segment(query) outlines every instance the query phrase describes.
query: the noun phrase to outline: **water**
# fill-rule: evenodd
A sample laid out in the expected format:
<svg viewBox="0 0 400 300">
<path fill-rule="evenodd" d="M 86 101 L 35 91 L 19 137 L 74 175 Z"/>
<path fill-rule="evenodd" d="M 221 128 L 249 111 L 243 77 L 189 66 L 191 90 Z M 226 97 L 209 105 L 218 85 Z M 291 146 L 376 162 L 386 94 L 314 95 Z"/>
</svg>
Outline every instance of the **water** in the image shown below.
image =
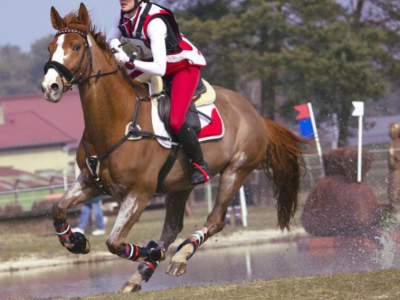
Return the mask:
<svg viewBox="0 0 400 300">
<path fill-rule="evenodd" d="M 159 267 L 150 281 L 142 285 L 142 291 L 164 289 L 178 286 L 241 282 L 257 279 L 267 279 L 296 276 L 309 276 L 319 274 L 324 274 L 369 271 L 388 267 L 388 256 L 390 261 L 390 267 L 400 268 L 400 264 L 392 255 L 382 250 L 378 252 L 361 248 L 350 241 L 350 247 L 343 244 L 338 248 L 332 249 L 323 247 L 314 251 L 304 249 L 304 239 L 298 242 L 245 246 L 198 251 L 194 257 L 189 261 L 186 274 L 180 277 L 172 277 L 165 274 L 169 257 Z M 87 264 L 64 266 L 0 274 L 0 299 L 18 299 L 23 297 L 46 298 L 50 297 L 83 296 L 118 291 L 129 277 L 135 272 L 138 264 L 119 259 L 111 261 Z M 376 257 L 382 258 L 382 253 L 386 253 L 383 260 Z"/>
</svg>

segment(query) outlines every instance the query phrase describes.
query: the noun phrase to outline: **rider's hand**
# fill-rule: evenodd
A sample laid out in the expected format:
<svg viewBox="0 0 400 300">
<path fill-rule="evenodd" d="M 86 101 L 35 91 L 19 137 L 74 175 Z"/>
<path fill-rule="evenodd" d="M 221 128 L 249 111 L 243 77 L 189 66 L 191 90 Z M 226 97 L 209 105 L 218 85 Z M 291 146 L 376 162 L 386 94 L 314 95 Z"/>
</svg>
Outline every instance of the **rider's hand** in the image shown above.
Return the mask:
<svg viewBox="0 0 400 300">
<path fill-rule="evenodd" d="M 129 56 L 121 49 L 117 50 L 113 49 L 113 54 L 117 62 L 122 65 L 123 64 L 129 61 Z"/>
<path fill-rule="evenodd" d="M 120 39 L 111 39 L 113 40 L 109 41 L 109 45 L 115 58 L 118 63 L 122 65 L 126 62 L 129 61 L 129 57 L 124 51 L 121 46 L 122 46 L 120 41 L 118 40 Z"/>
</svg>

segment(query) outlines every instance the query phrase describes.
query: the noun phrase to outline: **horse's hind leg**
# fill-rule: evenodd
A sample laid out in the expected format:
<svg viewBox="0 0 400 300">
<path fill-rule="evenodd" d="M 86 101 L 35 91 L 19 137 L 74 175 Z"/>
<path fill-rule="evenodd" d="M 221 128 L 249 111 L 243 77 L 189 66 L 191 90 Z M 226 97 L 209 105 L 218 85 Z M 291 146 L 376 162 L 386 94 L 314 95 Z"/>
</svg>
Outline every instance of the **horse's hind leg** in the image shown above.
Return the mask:
<svg viewBox="0 0 400 300">
<path fill-rule="evenodd" d="M 177 252 L 173 257 L 167 270 L 167 274 L 175 276 L 183 275 L 186 271 L 186 263 L 188 259 L 192 257 L 196 250 L 210 237 L 222 230 L 225 224 L 225 216 L 228 207 L 235 194 L 242 185 L 253 168 L 249 168 L 237 170 L 234 163 L 232 166 L 226 169 L 221 176 L 217 199 L 212 212 L 210 213 L 204 226 L 201 230 L 197 231 L 187 239 L 178 247 Z"/>
<path fill-rule="evenodd" d="M 66 212 L 68 208 L 81 203 L 92 198 L 93 197 L 101 194 L 101 191 L 93 185 L 89 185 L 84 179 L 84 175 L 82 173 L 65 193 L 62 198 L 53 205 L 52 210 L 52 215 L 54 222 L 54 228 L 61 244 L 69 251 L 75 254 L 87 254 L 90 250 L 90 246 L 84 235 L 80 233 L 73 233 L 66 219 Z"/>
<path fill-rule="evenodd" d="M 183 223 L 185 207 L 186 202 L 189 196 L 193 189 L 192 188 L 187 190 L 168 193 L 166 197 L 166 212 L 164 224 L 162 232 L 160 239 L 156 242 L 159 248 L 165 253 L 170 245 L 174 242 L 177 236 L 181 231 L 183 227 Z M 125 285 L 123 289 L 124 292 L 137 291 L 141 289 L 141 282 L 144 280 L 148 281 L 151 277 L 143 278 L 142 274 L 141 266 L 139 266 L 138 271 L 133 274 L 128 280 Z"/>
</svg>

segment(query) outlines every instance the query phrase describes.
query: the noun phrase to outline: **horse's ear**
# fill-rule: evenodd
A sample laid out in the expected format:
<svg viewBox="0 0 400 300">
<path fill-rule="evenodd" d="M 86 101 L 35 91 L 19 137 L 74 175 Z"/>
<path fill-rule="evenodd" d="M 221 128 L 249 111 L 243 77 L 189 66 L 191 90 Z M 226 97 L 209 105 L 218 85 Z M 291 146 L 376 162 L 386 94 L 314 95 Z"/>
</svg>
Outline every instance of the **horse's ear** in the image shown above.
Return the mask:
<svg viewBox="0 0 400 300">
<path fill-rule="evenodd" d="M 78 20 L 80 20 L 88 29 L 90 25 L 90 19 L 86 6 L 82 3 L 81 3 L 79 8 L 78 15 Z"/>
<path fill-rule="evenodd" d="M 62 29 L 66 27 L 66 25 L 64 21 L 61 17 L 56 9 L 52 6 L 51 9 L 51 19 L 52 25 L 54 29 L 58 30 Z"/>
</svg>

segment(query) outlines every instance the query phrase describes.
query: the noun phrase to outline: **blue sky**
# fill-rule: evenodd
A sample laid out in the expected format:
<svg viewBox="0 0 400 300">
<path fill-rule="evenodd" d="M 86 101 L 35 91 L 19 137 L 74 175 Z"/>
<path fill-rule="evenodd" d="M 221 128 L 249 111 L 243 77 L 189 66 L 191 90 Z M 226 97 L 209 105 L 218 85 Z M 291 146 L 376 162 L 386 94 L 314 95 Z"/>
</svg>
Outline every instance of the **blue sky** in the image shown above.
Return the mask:
<svg viewBox="0 0 400 300">
<path fill-rule="evenodd" d="M 103 32 L 107 32 L 111 26 L 113 18 L 120 7 L 118 0 L 23 0 L 9 1 L 2 1 L 0 12 L 0 26 L 1 30 L 0 37 L 0 46 L 8 44 L 19 46 L 23 52 L 28 52 L 30 49 L 30 45 L 37 40 L 49 34 L 55 33 L 55 30 L 51 27 L 50 14 L 51 6 L 54 6 L 59 12 L 62 17 L 70 12 L 78 9 L 81 2 L 85 4 L 91 15 L 93 23 Z M 337 0 L 339 3 L 348 4 L 350 0 Z M 163 2 L 157 0 L 154 2 Z"/>
<path fill-rule="evenodd" d="M 49 34 L 56 33 L 52 27 L 50 19 L 50 11 L 52 5 L 59 11 L 61 17 L 72 11 L 78 9 L 81 2 L 85 4 L 91 15 L 93 23 L 96 24 L 101 31 L 108 31 L 111 26 L 114 17 L 119 8 L 119 0 L 32 0 L 19 0 L 15 1 L 2 1 L 0 12 L 0 26 L 1 30 L 0 37 L 0 45 L 10 44 L 19 46 L 23 52 L 29 52 L 30 46 L 36 40 Z"/>
</svg>

